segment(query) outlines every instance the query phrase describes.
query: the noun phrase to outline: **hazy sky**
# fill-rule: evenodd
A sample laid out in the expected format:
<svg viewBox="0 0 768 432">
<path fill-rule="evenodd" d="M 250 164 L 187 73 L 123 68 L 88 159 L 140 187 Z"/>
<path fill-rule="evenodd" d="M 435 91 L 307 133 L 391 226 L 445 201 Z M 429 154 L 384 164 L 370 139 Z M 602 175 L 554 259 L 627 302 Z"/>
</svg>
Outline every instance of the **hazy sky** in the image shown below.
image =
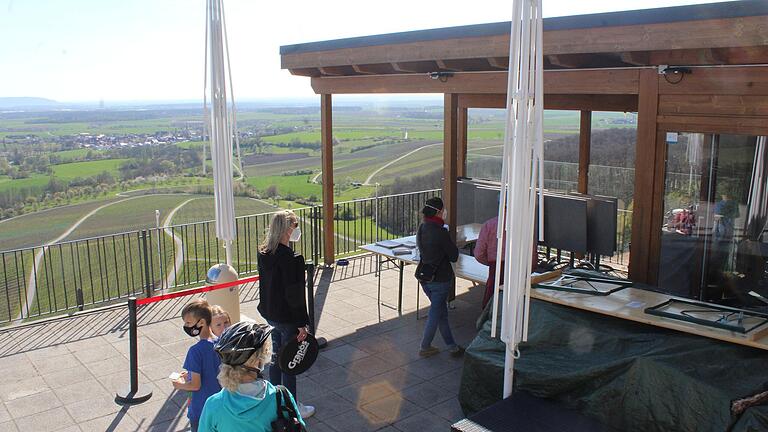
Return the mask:
<svg viewBox="0 0 768 432">
<path fill-rule="evenodd" d="M 61 101 L 174 100 L 194 100 L 202 97 L 205 18 L 205 0 L 0 0 L 0 97 L 17 96 L 45 97 Z M 279 46 L 289 44 L 404 31 L 493 22 L 508 21 L 511 16 L 511 1 L 485 0 L 456 1 L 392 0 L 378 2 L 361 0 L 290 1 L 225 0 L 235 94 L 238 99 L 250 99 L 312 96 L 308 78 L 295 77 L 280 68 Z M 544 0 L 545 17 L 712 2 L 704 0 Z"/>
</svg>

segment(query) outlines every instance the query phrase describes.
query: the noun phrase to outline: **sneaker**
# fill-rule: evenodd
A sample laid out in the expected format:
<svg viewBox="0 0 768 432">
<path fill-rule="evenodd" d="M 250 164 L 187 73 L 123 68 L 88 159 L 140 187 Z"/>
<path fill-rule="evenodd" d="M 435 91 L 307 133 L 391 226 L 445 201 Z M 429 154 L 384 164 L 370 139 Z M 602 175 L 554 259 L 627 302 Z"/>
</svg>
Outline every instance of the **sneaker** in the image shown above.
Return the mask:
<svg viewBox="0 0 768 432">
<path fill-rule="evenodd" d="M 419 352 L 419 356 L 422 357 L 428 357 L 433 356 L 439 353 L 439 349 L 433 346 L 431 346 L 427 348 L 422 348 Z"/>
<path fill-rule="evenodd" d="M 310 417 L 314 415 L 315 411 L 315 406 L 305 405 L 302 403 L 298 403 L 298 409 L 299 413 L 303 419 L 309 418 Z"/>
<path fill-rule="evenodd" d="M 454 357 L 459 357 L 463 355 L 465 351 L 465 348 L 459 345 L 456 345 L 448 350 L 451 356 Z"/>
</svg>

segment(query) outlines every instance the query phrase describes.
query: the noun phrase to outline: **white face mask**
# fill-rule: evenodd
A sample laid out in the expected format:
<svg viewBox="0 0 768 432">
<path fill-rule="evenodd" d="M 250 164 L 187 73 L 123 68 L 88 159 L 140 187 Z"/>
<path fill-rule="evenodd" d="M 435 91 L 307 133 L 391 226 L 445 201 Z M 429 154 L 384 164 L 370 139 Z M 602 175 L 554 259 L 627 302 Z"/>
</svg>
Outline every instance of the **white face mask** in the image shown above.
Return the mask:
<svg viewBox="0 0 768 432">
<path fill-rule="evenodd" d="M 294 242 L 298 242 L 301 237 L 301 231 L 300 227 L 296 227 L 292 232 L 290 236 L 289 241 Z"/>
<path fill-rule="evenodd" d="M 257 399 L 263 399 L 265 395 L 266 386 L 264 380 L 260 379 L 252 382 L 239 384 L 238 389 L 238 393 L 247 396 Z"/>
</svg>

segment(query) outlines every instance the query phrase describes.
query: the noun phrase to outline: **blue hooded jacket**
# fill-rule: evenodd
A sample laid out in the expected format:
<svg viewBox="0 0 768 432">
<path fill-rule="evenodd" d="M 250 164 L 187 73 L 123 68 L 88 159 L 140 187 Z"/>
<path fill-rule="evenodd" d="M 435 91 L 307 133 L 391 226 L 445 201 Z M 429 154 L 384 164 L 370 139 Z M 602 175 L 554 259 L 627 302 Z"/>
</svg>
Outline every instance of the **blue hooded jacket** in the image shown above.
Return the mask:
<svg viewBox="0 0 768 432">
<path fill-rule="evenodd" d="M 254 383 L 263 386 L 263 390 L 255 396 L 234 392 L 224 389 L 208 398 L 203 409 L 198 428 L 198 432 L 272 432 L 271 423 L 277 419 L 277 406 L 276 387 L 264 380 L 259 380 Z M 299 421 L 306 426 L 298 411 L 292 395 L 290 402 L 296 412 Z"/>
</svg>

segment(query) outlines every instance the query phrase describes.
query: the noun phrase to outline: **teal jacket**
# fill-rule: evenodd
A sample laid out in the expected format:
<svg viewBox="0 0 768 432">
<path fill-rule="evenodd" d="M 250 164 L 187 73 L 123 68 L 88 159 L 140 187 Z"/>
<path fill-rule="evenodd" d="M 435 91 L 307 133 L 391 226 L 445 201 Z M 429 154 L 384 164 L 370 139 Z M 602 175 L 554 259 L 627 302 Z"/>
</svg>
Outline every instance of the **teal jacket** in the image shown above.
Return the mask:
<svg viewBox="0 0 768 432">
<path fill-rule="evenodd" d="M 272 432 L 271 423 L 277 419 L 276 387 L 264 380 L 265 390 L 258 396 L 245 395 L 238 392 L 234 392 L 224 389 L 208 398 L 203 409 L 198 428 L 198 432 Z M 292 395 L 290 402 L 296 411 L 299 421 L 306 426 L 298 411 Z"/>
</svg>

